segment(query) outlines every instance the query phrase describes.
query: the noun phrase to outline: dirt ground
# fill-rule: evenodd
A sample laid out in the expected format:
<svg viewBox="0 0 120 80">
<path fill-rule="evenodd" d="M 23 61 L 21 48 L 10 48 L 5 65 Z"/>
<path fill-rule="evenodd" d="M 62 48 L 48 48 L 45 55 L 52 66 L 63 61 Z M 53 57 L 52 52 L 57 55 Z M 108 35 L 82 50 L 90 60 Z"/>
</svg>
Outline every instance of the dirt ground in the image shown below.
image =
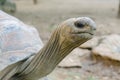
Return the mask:
<svg viewBox="0 0 120 80">
<path fill-rule="evenodd" d="M 97 25 L 97 30 L 96 35 L 100 36 L 103 35 L 114 33 L 120 33 L 120 27 L 119 25 L 120 21 L 117 17 L 118 1 L 119 0 L 38 0 L 38 4 L 36 5 L 34 5 L 32 0 L 13 0 L 16 2 L 17 6 L 17 12 L 11 15 L 15 16 L 24 22 L 24 23 L 35 26 L 38 30 L 43 41 L 45 43 L 47 42 L 49 38 L 51 33 L 55 28 L 58 24 L 65 20 L 69 18 L 76 17 L 86 16 L 90 17 L 95 20 L 95 21 Z M 62 68 L 56 68 L 50 76 L 52 80 L 120 80 L 120 69 L 115 67 L 116 66 L 108 65 L 110 66 L 104 65 L 101 62 L 95 63 L 95 61 L 88 57 L 82 61 L 83 65 L 82 68 L 66 68 L 68 69 Z"/>
</svg>

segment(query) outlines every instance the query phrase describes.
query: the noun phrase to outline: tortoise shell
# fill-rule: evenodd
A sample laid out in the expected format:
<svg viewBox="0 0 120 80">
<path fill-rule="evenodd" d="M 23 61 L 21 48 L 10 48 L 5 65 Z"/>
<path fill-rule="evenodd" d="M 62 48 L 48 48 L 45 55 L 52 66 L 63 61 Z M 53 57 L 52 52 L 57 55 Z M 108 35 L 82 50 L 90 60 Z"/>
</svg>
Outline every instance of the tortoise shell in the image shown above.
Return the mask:
<svg viewBox="0 0 120 80">
<path fill-rule="evenodd" d="M 30 26 L 24 24 L 24 23 L 17 19 L 7 14 L 2 11 L 0 11 L 0 71 L 2 70 L 6 67 L 17 62 L 25 59 L 31 56 L 32 55 L 36 54 L 43 46 L 43 44 L 36 29 L 34 27 L 30 27 Z"/>
</svg>

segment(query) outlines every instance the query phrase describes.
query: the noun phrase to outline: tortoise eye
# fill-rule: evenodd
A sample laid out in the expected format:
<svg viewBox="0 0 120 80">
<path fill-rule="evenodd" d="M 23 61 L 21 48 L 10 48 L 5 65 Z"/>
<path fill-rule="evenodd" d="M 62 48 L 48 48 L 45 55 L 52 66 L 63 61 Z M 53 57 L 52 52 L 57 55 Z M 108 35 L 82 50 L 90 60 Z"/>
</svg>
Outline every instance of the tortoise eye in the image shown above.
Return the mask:
<svg viewBox="0 0 120 80">
<path fill-rule="evenodd" d="M 83 28 L 84 26 L 84 24 L 80 23 L 82 22 L 77 21 L 73 24 L 78 28 Z"/>
</svg>

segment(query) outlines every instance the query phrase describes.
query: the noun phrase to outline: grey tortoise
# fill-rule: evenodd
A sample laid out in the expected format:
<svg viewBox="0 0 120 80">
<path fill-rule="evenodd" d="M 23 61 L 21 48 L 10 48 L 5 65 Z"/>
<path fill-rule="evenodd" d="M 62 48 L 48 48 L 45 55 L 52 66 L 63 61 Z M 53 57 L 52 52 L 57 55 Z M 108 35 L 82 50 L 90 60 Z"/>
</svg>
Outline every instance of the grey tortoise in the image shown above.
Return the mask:
<svg viewBox="0 0 120 80">
<path fill-rule="evenodd" d="M 41 78 L 46 76 L 53 71 L 56 66 L 74 49 L 92 38 L 96 29 L 96 27 L 95 22 L 91 19 L 87 17 L 85 17 L 71 18 L 65 21 L 60 24 L 59 25 L 52 34 L 48 42 L 44 45 L 37 31 L 34 27 L 29 26 L 25 24 L 16 18 L 11 16 L 7 14 L 2 11 L 0 11 L 0 80 L 36 80 L 41 79 Z M 49 79 L 44 79 L 47 80 Z"/>
</svg>

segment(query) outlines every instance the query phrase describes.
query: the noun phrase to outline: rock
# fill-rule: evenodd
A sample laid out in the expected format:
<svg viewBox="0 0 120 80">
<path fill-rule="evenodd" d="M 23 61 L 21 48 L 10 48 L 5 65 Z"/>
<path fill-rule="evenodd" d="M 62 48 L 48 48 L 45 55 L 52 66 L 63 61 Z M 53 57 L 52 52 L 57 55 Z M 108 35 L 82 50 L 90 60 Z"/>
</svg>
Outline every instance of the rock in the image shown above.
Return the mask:
<svg viewBox="0 0 120 80">
<path fill-rule="evenodd" d="M 83 65 L 81 65 L 81 60 L 85 57 L 87 53 L 90 53 L 90 51 L 81 49 L 79 48 L 74 49 L 62 62 L 58 65 L 58 67 L 71 68 L 75 67 L 79 68 Z"/>
<path fill-rule="evenodd" d="M 95 47 L 93 48 L 92 53 L 98 55 L 103 56 L 101 57 L 106 57 L 111 59 L 120 61 L 120 35 L 116 34 L 111 34 L 113 35 L 110 35 L 99 38 L 101 39 L 102 38 L 102 40 L 98 42 L 100 43 Z"/>
<path fill-rule="evenodd" d="M 95 37 L 81 45 L 80 48 L 86 49 L 90 49 L 98 45 L 100 38 L 101 37 L 96 37 L 98 36 Z"/>
</svg>

